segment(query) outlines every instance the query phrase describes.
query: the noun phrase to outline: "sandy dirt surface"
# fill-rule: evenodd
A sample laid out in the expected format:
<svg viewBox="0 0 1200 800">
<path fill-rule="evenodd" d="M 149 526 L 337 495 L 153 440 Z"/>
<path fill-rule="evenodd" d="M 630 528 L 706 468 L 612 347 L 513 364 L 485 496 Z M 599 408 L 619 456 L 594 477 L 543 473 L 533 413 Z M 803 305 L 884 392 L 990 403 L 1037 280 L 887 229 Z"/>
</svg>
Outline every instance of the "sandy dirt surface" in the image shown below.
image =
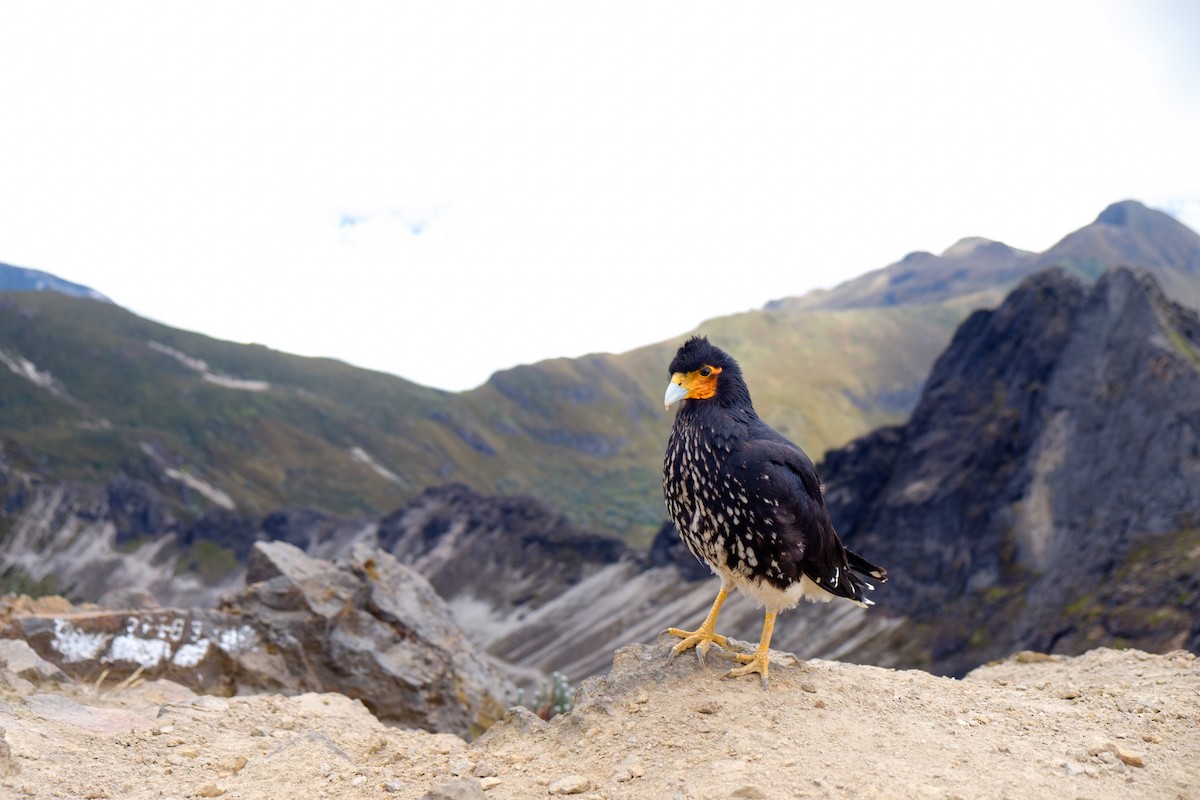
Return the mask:
<svg viewBox="0 0 1200 800">
<path fill-rule="evenodd" d="M 95 687 L 48 681 L 35 685 L 0 669 L 0 797 L 79 798 L 538 798 L 569 796 L 592 798 L 1005 798 L 1200 798 L 1200 663 L 1193 654 L 1098 650 L 1069 660 L 1024 653 L 976 671 L 963 680 L 772 654 L 771 688 L 764 693 L 755 677 L 723 681 L 728 664 L 715 657 L 703 668 L 690 655 L 666 667 L 666 643 L 621 648 L 608 675 L 584 682 L 574 711 L 547 723 L 519 708 L 471 745 L 452 735 L 400 730 L 382 725 L 359 703 L 337 695 L 200 697 L 170 682 Z"/>
</svg>

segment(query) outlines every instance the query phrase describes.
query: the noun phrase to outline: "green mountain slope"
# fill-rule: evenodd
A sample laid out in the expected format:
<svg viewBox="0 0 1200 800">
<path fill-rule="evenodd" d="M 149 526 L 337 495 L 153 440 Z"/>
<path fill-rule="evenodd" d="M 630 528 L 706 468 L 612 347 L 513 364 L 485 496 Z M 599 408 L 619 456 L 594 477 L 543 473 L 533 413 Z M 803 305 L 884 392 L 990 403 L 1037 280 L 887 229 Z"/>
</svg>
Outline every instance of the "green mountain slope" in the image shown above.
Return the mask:
<svg viewBox="0 0 1200 800">
<path fill-rule="evenodd" d="M 666 366 L 678 342 L 662 343 L 625 354 L 553 360 L 501 372 L 477 390 L 455 395 L 330 360 L 297 357 L 267 349 L 222 342 L 141 319 L 117 306 L 50 293 L 0 294 L 0 429 L 8 447 L 56 478 L 102 482 L 120 473 L 161 486 L 185 513 L 223 505 L 254 516 L 285 506 L 315 506 L 342 513 L 382 513 L 410 499 L 427 486 L 459 480 L 486 492 L 532 494 L 588 526 L 645 545 L 660 525 L 663 512 L 658 488 L 661 452 L 672 419 L 661 408 Z M 947 308 L 932 314 L 914 309 L 793 314 L 764 312 L 714 320 L 702 329 L 740 353 L 766 416 L 817 453 L 873 426 L 902 418 L 948 331 L 963 310 Z"/>
<path fill-rule="evenodd" d="M 597 530 L 615 534 L 636 545 L 647 545 L 664 517 L 660 487 L 662 453 L 673 417 L 660 404 L 668 381 L 667 365 L 684 336 L 622 354 L 553 360 L 498 373 L 487 384 L 459 398 L 493 431 L 523 432 L 524 436 L 491 437 L 503 443 L 505 461 L 513 471 L 499 488 L 527 491 Z M 967 307 L 950 304 L 938 309 L 903 308 L 860 311 L 803 313 L 754 312 L 716 319 L 697 328 L 737 354 L 742 363 L 761 414 L 816 455 L 876 426 L 901 421 L 915 400 L 925 375 Z M 520 476 L 540 475 L 522 488 Z"/>
<path fill-rule="evenodd" d="M 251 516 L 290 506 L 313 506 L 344 514 L 381 514 L 413 498 L 427 486 L 459 481 L 484 492 L 533 494 L 589 529 L 647 545 L 664 517 L 659 485 L 662 450 L 672 419 L 660 406 L 670 358 L 683 337 L 621 354 L 550 360 L 497 373 L 484 386 L 458 395 L 326 359 L 302 358 L 255 346 L 228 343 L 147 321 L 111 304 L 41 292 L 0 294 L 0 439 L 8 456 L 56 478 L 103 482 L 120 473 L 158 485 L 185 515 L 223 506 Z M 906 420 L 929 369 L 969 310 L 1000 299 L 1016 269 L 1038 268 L 1056 260 L 1083 274 L 1095 273 L 1097 264 L 1133 263 L 1151 268 L 1177 299 L 1200 298 L 1200 237 L 1165 215 L 1125 202 L 1043 254 L 1030 254 L 969 239 L 939 257 L 925 255 L 894 266 L 816 296 L 776 302 L 766 309 L 710 320 L 697 328 L 740 358 L 761 416 L 803 445 L 814 458 L 873 429 Z"/>
<path fill-rule="evenodd" d="M 396 435 L 395 417 L 419 419 L 440 406 L 440 393 L 386 375 L 355 369 L 334 361 L 293 357 L 260 347 L 231 344 L 149 322 L 115 306 L 51 293 L 0 295 L 0 356 L 10 368 L 0 370 L 5 435 L 53 476 L 102 481 L 118 471 L 155 483 L 178 484 L 180 504 L 206 507 L 212 501 L 169 472 L 183 473 L 228 495 L 237 507 L 254 512 L 288 504 L 318 505 L 345 511 L 374 509 L 403 499 L 403 484 L 385 478 L 351 456 L 356 446 L 388 463 L 407 463 L 412 483 L 436 469 L 443 455 L 435 452 L 440 444 L 454 457 L 453 436 L 438 436 L 434 429 L 418 444 Z M 13 361 L 28 365 L 25 373 L 12 368 Z"/>
</svg>

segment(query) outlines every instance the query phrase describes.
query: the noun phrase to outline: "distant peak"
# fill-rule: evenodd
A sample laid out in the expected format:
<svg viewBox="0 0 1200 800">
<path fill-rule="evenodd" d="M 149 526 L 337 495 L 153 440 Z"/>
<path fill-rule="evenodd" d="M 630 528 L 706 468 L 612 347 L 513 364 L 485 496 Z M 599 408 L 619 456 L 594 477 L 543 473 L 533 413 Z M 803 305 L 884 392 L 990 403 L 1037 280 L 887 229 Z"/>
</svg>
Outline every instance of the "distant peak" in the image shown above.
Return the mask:
<svg viewBox="0 0 1200 800">
<path fill-rule="evenodd" d="M 1138 216 L 1149 213 L 1149 209 L 1140 202 L 1133 200 L 1126 200 L 1109 205 L 1096 219 L 1096 223 L 1114 226 L 1125 226 Z"/>
<path fill-rule="evenodd" d="M 942 253 L 942 257 L 958 257 L 967 256 L 982 248 L 998 245 L 1007 249 L 1006 246 L 992 240 L 981 237 L 966 237 L 961 239 L 947 249 Z"/>
<path fill-rule="evenodd" d="M 89 287 L 68 281 L 46 272 L 0 263 L 0 291 L 48 291 L 110 303 L 111 299 Z"/>
</svg>

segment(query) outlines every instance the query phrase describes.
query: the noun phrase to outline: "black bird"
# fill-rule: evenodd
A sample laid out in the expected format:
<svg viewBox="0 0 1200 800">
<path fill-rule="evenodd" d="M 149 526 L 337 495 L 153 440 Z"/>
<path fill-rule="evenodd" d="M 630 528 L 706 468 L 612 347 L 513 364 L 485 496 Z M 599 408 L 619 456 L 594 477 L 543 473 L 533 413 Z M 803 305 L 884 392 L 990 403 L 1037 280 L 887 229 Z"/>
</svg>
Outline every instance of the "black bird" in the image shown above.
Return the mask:
<svg viewBox="0 0 1200 800">
<path fill-rule="evenodd" d="M 759 672 L 764 689 L 767 685 L 769 645 L 777 613 L 805 599 L 823 603 L 840 596 L 864 607 L 873 603 L 863 597 L 863 588 L 872 588 L 856 572 L 886 581 L 886 571 L 845 548 L 831 524 L 816 469 L 804 451 L 762 421 L 756 412 L 739 366 L 730 355 L 698 336 L 684 342 L 669 366 L 671 377 L 664 399 L 666 409 L 681 400 L 664 457 L 663 487 L 667 508 L 685 545 L 721 579 L 721 588 L 706 619 L 695 632 L 672 628 L 668 632 L 683 639 L 673 647 L 670 659 L 694 646 L 701 662 L 712 643 L 727 649 L 727 638 L 715 633 L 715 620 L 729 592 L 735 587 L 767 609 L 756 653 L 732 656 L 745 665 L 729 671 L 727 678 Z"/>
</svg>

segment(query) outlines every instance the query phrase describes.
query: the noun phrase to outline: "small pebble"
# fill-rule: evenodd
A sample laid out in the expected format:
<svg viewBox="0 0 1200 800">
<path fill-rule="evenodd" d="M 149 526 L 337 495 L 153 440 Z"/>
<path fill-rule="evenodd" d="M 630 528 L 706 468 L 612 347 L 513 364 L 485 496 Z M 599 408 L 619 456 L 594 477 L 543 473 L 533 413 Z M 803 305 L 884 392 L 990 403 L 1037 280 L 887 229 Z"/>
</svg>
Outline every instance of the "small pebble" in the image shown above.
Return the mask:
<svg viewBox="0 0 1200 800">
<path fill-rule="evenodd" d="M 548 790 L 551 795 L 567 795 L 580 794 L 587 791 L 591 788 L 590 782 L 586 777 L 575 775 L 568 775 L 555 781 L 549 785 Z"/>
<path fill-rule="evenodd" d="M 397 780 L 389 780 L 382 785 L 385 792 L 396 793 L 403 791 L 405 786 L 404 782 Z"/>
<path fill-rule="evenodd" d="M 1144 756 L 1134 752 L 1125 750 L 1121 748 L 1117 748 L 1114 753 L 1120 761 L 1129 766 L 1141 768 L 1145 766 Z"/>
</svg>

